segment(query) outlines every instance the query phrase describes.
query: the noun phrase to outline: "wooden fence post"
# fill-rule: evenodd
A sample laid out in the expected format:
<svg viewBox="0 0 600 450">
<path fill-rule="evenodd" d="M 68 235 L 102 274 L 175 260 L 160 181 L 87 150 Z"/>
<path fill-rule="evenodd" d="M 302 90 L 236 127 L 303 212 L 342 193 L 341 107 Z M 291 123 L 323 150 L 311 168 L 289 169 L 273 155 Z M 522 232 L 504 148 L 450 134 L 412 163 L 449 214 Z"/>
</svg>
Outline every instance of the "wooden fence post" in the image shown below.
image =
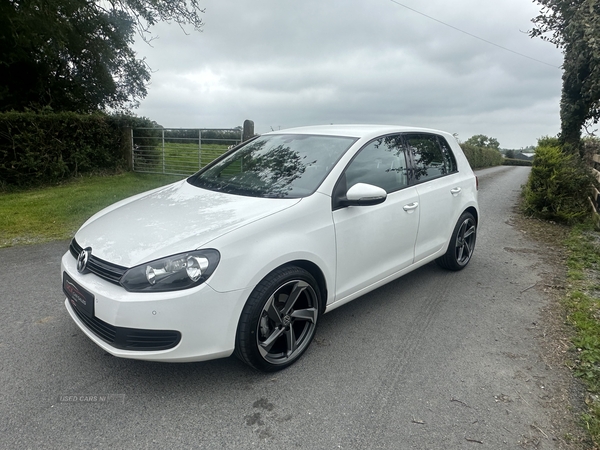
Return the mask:
<svg viewBox="0 0 600 450">
<path fill-rule="evenodd" d="M 133 171 L 133 134 L 132 136 L 133 131 L 131 127 L 124 127 L 122 130 L 122 149 L 124 158 L 126 162 L 126 166 L 128 171 Z"/>
<path fill-rule="evenodd" d="M 254 122 L 251 120 L 246 119 L 243 124 L 243 128 L 242 141 L 245 141 L 249 139 L 254 136 Z"/>
</svg>

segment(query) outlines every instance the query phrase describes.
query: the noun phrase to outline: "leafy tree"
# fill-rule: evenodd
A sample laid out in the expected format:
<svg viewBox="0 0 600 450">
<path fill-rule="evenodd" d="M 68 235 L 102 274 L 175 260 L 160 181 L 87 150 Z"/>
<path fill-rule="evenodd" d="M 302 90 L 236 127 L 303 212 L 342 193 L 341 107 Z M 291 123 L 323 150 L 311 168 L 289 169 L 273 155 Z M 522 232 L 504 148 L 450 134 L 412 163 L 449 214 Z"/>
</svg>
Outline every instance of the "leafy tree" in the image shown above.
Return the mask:
<svg viewBox="0 0 600 450">
<path fill-rule="evenodd" d="M 541 14 L 533 19 L 534 27 L 530 32 L 530 36 L 539 37 L 556 45 L 564 53 L 562 94 L 560 108 L 561 126 L 560 141 L 568 151 L 581 151 L 581 131 L 589 120 L 596 124 L 600 118 L 600 3 L 596 0 L 533 0 L 543 7 Z"/>
<path fill-rule="evenodd" d="M 201 13 L 196 0 L 0 0 L 0 111 L 50 108 L 56 111 L 90 112 L 95 110 L 124 109 L 134 106 L 146 95 L 146 84 L 150 78 L 150 71 L 144 60 L 137 58 L 131 47 L 136 32 L 147 41 L 151 41 L 150 27 L 160 21 L 173 21 L 182 25 L 191 23 L 197 30 L 202 26 Z"/>
<path fill-rule="evenodd" d="M 506 159 L 507 158 L 514 158 L 515 156 L 515 151 L 511 149 L 510 149 L 505 152 Z"/>
<path fill-rule="evenodd" d="M 476 147 L 483 148 L 489 148 L 499 150 L 500 145 L 497 139 L 493 138 L 483 135 L 474 135 L 465 141 L 466 144 L 472 145 Z"/>
</svg>

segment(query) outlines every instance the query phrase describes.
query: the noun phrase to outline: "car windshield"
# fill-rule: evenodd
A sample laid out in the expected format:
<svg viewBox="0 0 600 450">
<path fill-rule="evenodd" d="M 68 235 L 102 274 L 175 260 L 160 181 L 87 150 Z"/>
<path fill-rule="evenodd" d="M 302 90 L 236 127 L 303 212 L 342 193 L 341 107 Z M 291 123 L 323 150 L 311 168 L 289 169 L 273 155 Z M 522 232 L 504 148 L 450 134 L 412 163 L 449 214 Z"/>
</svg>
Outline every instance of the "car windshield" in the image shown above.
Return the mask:
<svg viewBox="0 0 600 450">
<path fill-rule="evenodd" d="M 215 191 L 248 196 L 282 198 L 298 198 L 308 196 L 315 191 L 339 159 L 357 139 L 348 137 L 281 134 L 261 136 L 238 149 L 221 160 L 187 179 L 194 186 Z"/>
</svg>

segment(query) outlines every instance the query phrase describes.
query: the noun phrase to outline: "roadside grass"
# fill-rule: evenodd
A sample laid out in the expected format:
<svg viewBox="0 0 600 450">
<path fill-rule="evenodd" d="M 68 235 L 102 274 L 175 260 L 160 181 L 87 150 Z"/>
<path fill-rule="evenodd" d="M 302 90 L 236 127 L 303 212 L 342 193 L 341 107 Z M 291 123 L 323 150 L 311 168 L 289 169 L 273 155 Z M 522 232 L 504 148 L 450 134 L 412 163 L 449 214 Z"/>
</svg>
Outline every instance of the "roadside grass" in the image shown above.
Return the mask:
<svg viewBox="0 0 600 450">
<path fill-rule="evenodd" d="M 108 176 L 89 176 L 78 178 L 60 185 L 13 192 L 0 193 L 0 248 L 21 244 L 39 243 L 54 240 L 69 239 L 87 218 L 103 208 L 121 199 L 182 179 L 182 176 L 172 176 L 148 174 L 127 173 Z"/>
<path fill-rule="evenodd" d="M 600 446 L 600 272 L 600 234 L 594 230 L 592 225 L 588 224 L 573 227 L 566 242 L 568 252 L 567 267 L 567 277 L 568 281 L 567 292 L 564 299 L 564 304 L 567 310 L 567 320 L 574 328 L 575 334 L 572 341 L 575 348 L 573 359 L 570 364 L 576 376 L 580 377 L 584 382 L 588 391 L 586 402 L 588 410 L 582 417 L 584 427 L 588 430 L 596 446 Z"/>
<path fill-rule="evenodd" d="M 4 192 L 0 192 L 0 248 L 21 244 L 30 244 L 70 238 L 87 218 L 103 208 L 124 198 L 179 180 L 203 167 L 225 152 L 229 146 L 222 144 L 211 144 L 203 143 L 199 153 L 198 144 L 179 142 L 165 142 L 165 146 L 153 144 L 141 150 L 141 156 L 136 157 L 136 167 L 147 172 L 158 172 L 175 173 L 180 175 L 166 175 L 151 173 L 137 173 L 129 172 L 116 175 L 102 176 L 98 175 L 81 177 L 57 186 L 48 186 L 35 189 Z"/>
</svg>

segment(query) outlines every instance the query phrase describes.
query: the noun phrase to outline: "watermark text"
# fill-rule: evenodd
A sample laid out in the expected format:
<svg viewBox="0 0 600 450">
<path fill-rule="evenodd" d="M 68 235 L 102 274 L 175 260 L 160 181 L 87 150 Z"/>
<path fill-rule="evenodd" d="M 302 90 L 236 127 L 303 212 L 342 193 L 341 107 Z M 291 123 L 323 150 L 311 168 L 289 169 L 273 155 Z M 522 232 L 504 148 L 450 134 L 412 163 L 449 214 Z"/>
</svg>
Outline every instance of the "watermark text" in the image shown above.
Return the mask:
<svg viewBox="0 0 600 450">
<path fill-rule="evenodd" d="M 124 404 L 125 398 L 125 394 L 102 394 L 86 395 L 83 394 L 79 395 L 59 395 L 58 399 L 59 403 L 119 403 Z"/>
</svg>

